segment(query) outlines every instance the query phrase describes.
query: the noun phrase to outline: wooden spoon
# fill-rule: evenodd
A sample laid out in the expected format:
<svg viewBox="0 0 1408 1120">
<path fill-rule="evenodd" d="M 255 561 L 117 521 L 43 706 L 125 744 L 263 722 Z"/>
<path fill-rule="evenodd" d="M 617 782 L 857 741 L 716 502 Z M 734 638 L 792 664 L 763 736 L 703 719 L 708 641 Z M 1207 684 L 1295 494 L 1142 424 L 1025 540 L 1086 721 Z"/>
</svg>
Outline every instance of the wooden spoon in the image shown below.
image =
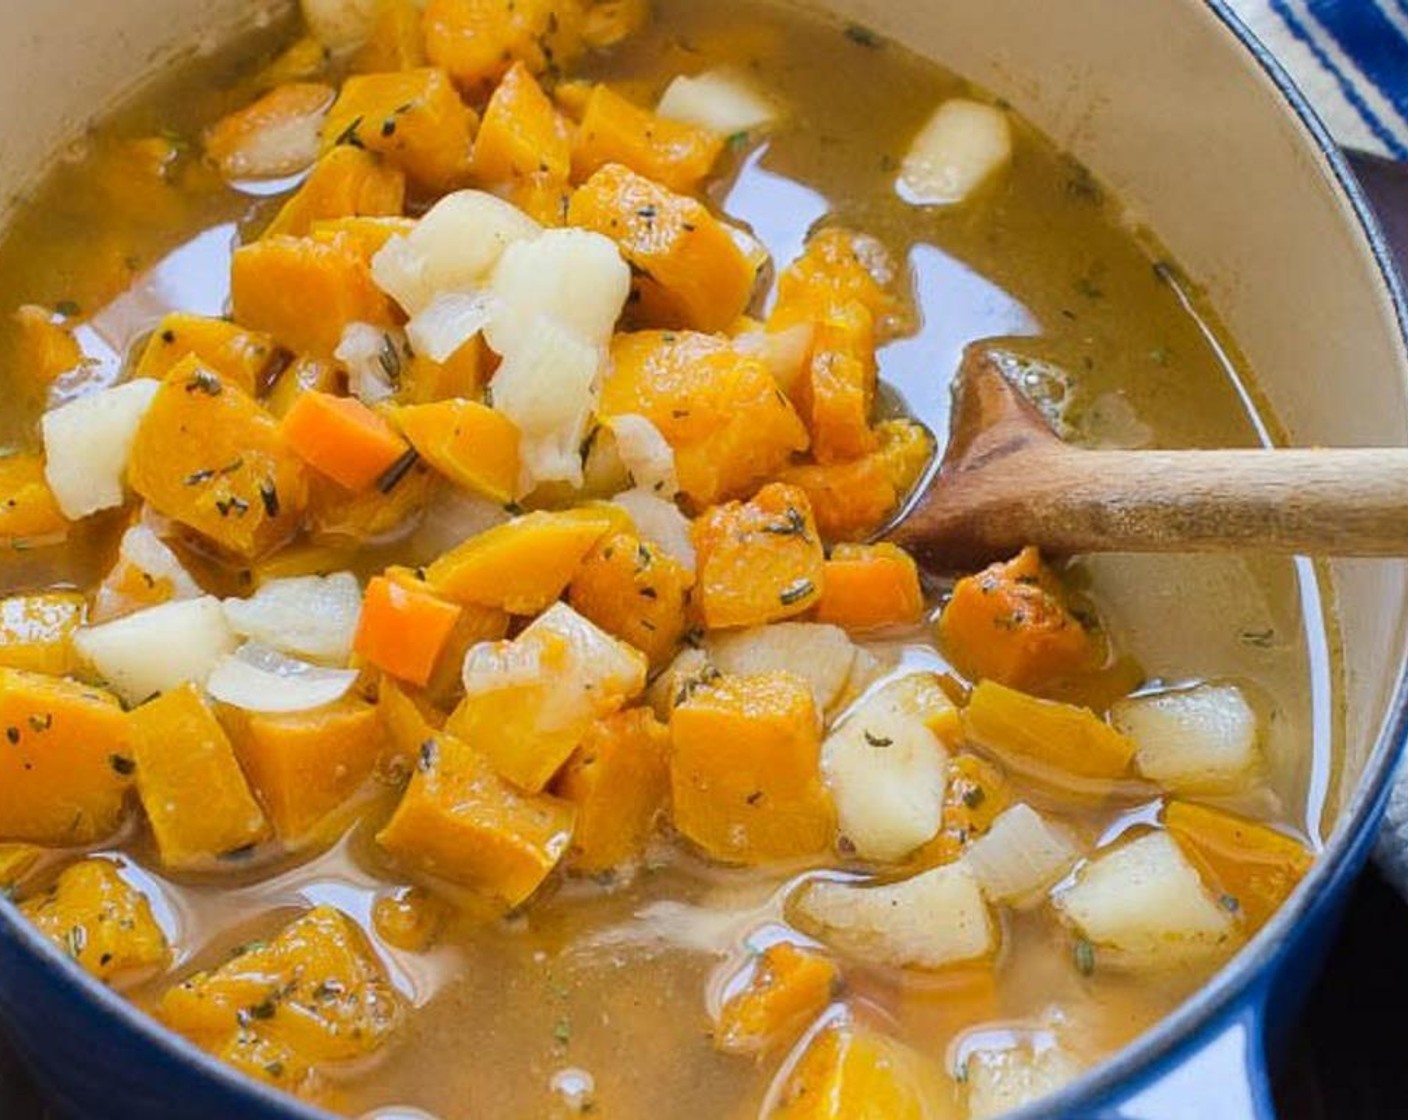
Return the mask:
<svg viewBox="0 0 1408 1120">
<path fill-rule="evenodd" d="M 1052 553 L 1253 551 L 1330 556 L 1408 556 L 1408 448 L 1324 450 L 1088 450 L 1065 444 L 980 345 L 968 350 L 954 385 L 954 405 L 949 444 L 934 480 L 884 536 L 911 551 L 925 565 L 936 570 L 968 570 L 1011 555 L 1030 543 Z"/>
</svg>

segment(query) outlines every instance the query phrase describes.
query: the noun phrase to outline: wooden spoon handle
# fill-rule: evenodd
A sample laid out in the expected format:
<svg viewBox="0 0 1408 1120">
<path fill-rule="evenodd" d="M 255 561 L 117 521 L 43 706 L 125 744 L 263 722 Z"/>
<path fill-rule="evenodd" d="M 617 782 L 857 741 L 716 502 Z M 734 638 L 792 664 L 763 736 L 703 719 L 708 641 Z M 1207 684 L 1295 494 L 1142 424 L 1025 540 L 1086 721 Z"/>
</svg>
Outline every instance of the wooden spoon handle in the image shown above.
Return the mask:
<svg viewBox="0 0 1408 1120">
<path fill-rule="evenodd" d="M 970 567 L 1034 544 L 1053 552 L 1187 552 L 1245 550 L 1333 556 L 1408 556 L 1408 449 L 1155 451 L 1089 451 L 1053 443 L 944 473 L 933 502 L 923 503 L 889 536 L 939 568 Z"/>
</svg>

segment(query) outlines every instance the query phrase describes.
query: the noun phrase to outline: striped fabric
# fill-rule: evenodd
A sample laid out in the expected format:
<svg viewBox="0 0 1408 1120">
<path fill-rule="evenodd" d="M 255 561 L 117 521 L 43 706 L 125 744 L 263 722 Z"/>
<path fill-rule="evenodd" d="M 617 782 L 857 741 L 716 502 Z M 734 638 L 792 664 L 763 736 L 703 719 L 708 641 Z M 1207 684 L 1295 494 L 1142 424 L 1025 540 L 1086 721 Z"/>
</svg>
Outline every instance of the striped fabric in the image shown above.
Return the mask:
<svg viewBox="0 0 1408 1120">
<path fill-rule="evenodd" d="M 1408 159 L 1408 0 L 1229 0 L 1230 6 L 1283 63 L 1341 144 L 1397 159 Z"/>
</svg>

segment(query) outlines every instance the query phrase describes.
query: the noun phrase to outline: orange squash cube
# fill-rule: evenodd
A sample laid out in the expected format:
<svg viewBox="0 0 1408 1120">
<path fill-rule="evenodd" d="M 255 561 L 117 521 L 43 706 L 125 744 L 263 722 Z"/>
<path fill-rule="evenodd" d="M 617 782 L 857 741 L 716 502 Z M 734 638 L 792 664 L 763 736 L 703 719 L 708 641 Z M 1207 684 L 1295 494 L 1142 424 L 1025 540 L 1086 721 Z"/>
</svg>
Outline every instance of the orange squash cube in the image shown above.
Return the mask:
<svg viewBox="0 0 1408 1120">
<path fill-rule="evenodd" d="M 132 488 L 158 512 L 198 532 L 238 557 L 253 558 L 288 540 L 297 531 L 309 492 L 305 469 L 280 434 L 277 421 L 236 385 L 205 368 L 194 356 L 178 364 L 166 378 L 138 428 L 128 463 L 128 478 Z"/>
<path fill-rule="evenodd" d="M 314 220 L 307 235 L 314 241 L 326 244 L 344 244 L 352 246 L 368 265 L 372 259 L 392 237 L 408 235 L 415 227 L 417 221 L 411 218 L 388 216 L 352 216 Z"/>
<path fill-rule="evenodd" d="M 510 503 L 518 486 L 520 467 L 519 449 L 520 435 L 516 425 L 502 414 L 476 401 L 458 399 L 398 407 L 392 416 L 402 434 L 427 462 L 456 485 L 500 503 Z"/>
<path fill-rule="evenodd" d="M 227 321 L 173 311 L 165 316 L 152 335 L 143 351 L 133 377 L 163 380 L 179 363 L 194 355 L 204 367 L 236 385 L 249 396 L 260 394 L 264 374 L 276 354 L 272 337 L 260 332 L 247 331 Z"/>
<path fill-rule="evenodd" d="M 822 320 L 834 309 L 858 303 L 875 323 L 884 323 L 894 318 L 899 312 L 898 302 L 890 289 L 893 282 L 893 266 L 882 247 L 872 239 L 837 226 L 819 231 L 809 238 L 803 255 L 786 268 L 779 277 L 777 302 L 768 320 L 769 329 L 777 331 L 802 323 Z"/>
<path fill-rule="evenodd" d="M 819 772 L 820 722 L 811 689 L 804 681 L 786 672 L 725 678 L 695 689 L 672 713 L 670 726 L 672 743 L 671 780 L 673 818 L 676 829 L 712 858 L 745 865 L 813 855 L 829 850 L 835 827 L 834 811 Z"/>
<path fill-rule="evenodd" d="M 824 592 L 817 608 L 817 621 L 840 626 L 854 633 L 890 626 L 914 625 L 920 621 L 924 612 L 924 602 L 917 566 L 912 557 L 895 545 L 882 544 L 873 546 L 841 545 L 835 548 L 824 566 Z"/>
<path fill-rule="evenodd" d="M 834 961 L 817 951 L 783 941 L 768 946 L 752 963 L 745 982 L 724 1002 L 714 1034 L 714 1047 L 727 1054 L 759 1054 L 790 1043 L 821 1015 L 839 990 L 841 975 Z"/>
<path fill-rule="evenodd" d="M 425 65 L 424 45 L 421 32 L 421 9 L 415 0 L 379 0 L 376 15 L 369 37 L 352 58 L 351 67 L 357 73 L 378 73 L 416 69 Z"/>
<path fill-rule="evenodd" d="M 404 208 L 406 185 L 404 173 L 377 154 L 349 145 L 339 145 L 323 155 L 298 190 L 284 205 L 264 233 L 264 237 L 307 237 L 318 222 L 356 217 L 395 217 L 401 215 Z"/>
<path fill-rule="evenodd" d="M 568 600 L 574 608 L 607 632 L 645 653 L 654 669 L 668 664 L 688 627 L 689 592 L 695 581 L 694 574 L 669 554 L 629 533 L 607 535 L 587 556 L 570 586 Z"/>
<path fill-rule="evenodd" d="M 17 384 L 22 385 L 35 397 L 42 397 L 59 377 L 82 367 L 86 360 L 83 350 L 64 320 L 42 307 L 23 304 L 13 315 L 18 334 L 14 358 Z"/>
<path fill-rule="evenodd" d="M 476 98 L 487 97 L 490 89 L 517 62 L 523 63 L 533 75 L 545 72 L 550 63 L 561 68 L 580 52 L 580 6 L 560 0 L 429 0 L 424 9 L 423 29 L 426 54 L 432 63 L 445 69 L 466 92 Z"/>
<path fill-rule="evenodd" d="M 6 668 L 0 670 L 0 805 L 0 841 L 20 841 L 57 847 L 85 846 L 103 840 L 117 830 L 124 817 L 134 763 L 125 743 L 126 718 L 115 695 L 64 679 Z"/>
<path fill-rule="evenodd" d="M 669 790 L 669 730 L 647 709 L 635 709 L 604 718 L 594 725 L 555 783 L 554 794 L 577 807 L 577 823 L 567 861 L 569 869 L 589 876 L 630 870 L 643 854 L 666 803 Z"/>
<path fill-rule="evenodd" d="M 484 183 L 500 183 L 540 173 L 565 184 L 571 170 L 572 155 L 571 136 L 566 123 L 526 66 L 517 61 L 498 85 L 488 105 L 475 143 L 472 165 L 476 179 Z"/>
<path fill-rule="evenodd" d="M 0 667 L 59 676 L 70 673 L 75 665 L 72 637 L 75 630 L 83 623 L 86 611 L 86 598 L 77 592 L 51 592 L 42 594 L 13 596 L 0 600 Z"/>
<path fill-rule="evenodd" d="M 393 817 L 376 838 L 384 849 L 420 871 L 480 890 L 513 909 L 533 895 L 555 868 L 570 845 L 575 817 L 575 807 L 551 796 L 520 793 L 497 776 L 485 755 L 450 735 L 438 734 L 423 745 L 416 772 Z"/>
<path fill-rule="evenodd" d="M 600 169 L 573 194 L 568 213 L 569 225 L 591 230 L 614 240 L 637 274 L 633 280 L 632 315 L 640 324 L 721 333 L 736 321 L 751 301 L 757 282 L 757 269 L 725 226 L 699 201 L 675 192 L 614 162 Z"/>
<path fill-rule="evenodd" d="M 415 355 L 403 369 L 396 396 L 397 401 L 406 405 L 418 405 L 456 399 L 478 399 L 487 376 L 485 347 L 480 337 L 476 336 L 460 348 L 445 363 L 436 362 L 422 354 Z"/>
<path fill-rule="evenodd" d="M 187 684 L 141 706 L 128 715 L 128 743 L 136 769 L 138 791 L 165 867 L 176 871 L 207 870 L 269 837 L 268 823 L 252 793 L 228 737 L 194 685 Z"/>
<path fill-rule="evenodd" d="M 581 182 L 609 164 L 620 164 L 672 191 L 684 194 L 695 192 L 711 173 L 725 146 L 725 137 L 694 125 L 663 118 L 648 110 L 640 108 L 606 86 L 598 84 L 588 97 L 572 151 L 573 178 Z"/>
<path fill-rule="evenodd" d="M 17 454 L 0 459 L 0 545 L 12 548 L 22 548 L 59 542 L 66 538 L 71 525 L 61 511 L 45 477 L 43 460 L 39 455 Z"/>
<path fill-rule="evenodd" d="M 570 184 L 545 172 L 536 172 L 511 180 L 501 193 L 506 200 L 527 214 L 545 228 L 560 228 L 569 224 L 570 206 L 574 191 Z"/>
<path fill-rule="evenodd" d="M 1013 690 L 992 680 L 984 680 L 974 689 L 963 719 L 970 740 L 997 754 L 1008 765 L 1034 771 L 1037 775 L 1059 779 L 1063 775 L 1089 779 L 1117 779 L 1127 775 L 1136 750 L 1134 743 L 1088 709 L 1041 699 Z"/>
<path fill-rule="evenodd" d="M 760 359 L 734 350 L 725 339 L 693 333 L 646 332 L 616 336 L 611 347 L 612 365 L 604 386 L 600 410 L 604 417 L 637 413 L 651 421 L 674 450 L 681 491 L 699 507 L 744 494 L 785 466 L 793 453 L 806 449 L 808 439 L 802 423 Z"/>
<path fill-rule="evenodd" d="M 430 67 L 415 70 L 356 75 L 348 78 L 324 124 L 322 135 L 325 152 L 343 144 L 381 155 L 394 166 L 403 170 L 412 183 L 423 190 L 440 195 L 464 185 L 468 177 L 472 142 L 478 122 L 474 113 L 460 98 L 445 70 Z"/>
<path fill-rule="evenodd" d="M 765 625 L 807 612 L 822 600 L 825 584 L 825 555 L 806 494 L 795 488 L 776 483 L 763 488 L 751 501 L 712 507 L 693 524 L 692 535 L 698 558 L 698 603 L 705 625 L 711 629 Z"/>
<path fill-rule="evenodd" d="M 315 471 L 311 472 L 307 518 L 311 539 L 317 544 L 349 550 L 393 536 L 403 535 L 408 525 L 429 505 L 441 483 L 439 476 L 418 459 L 407 466 L 407 459 L 403 459 L 390 469 L 377 486 L 361 492 L 352 492 Z"/>
<path fill-rule="evenodd" d="M 305 839 L 317 826 L 356 795 L 366 783 L 383 752 L 386 736 L 376 707 L 356 697 L 347 697 L 323 709 L 285 714 L 227 712 L 225 719 L 237 756 L 278 837 L 290 845 Z"/>
</svg>

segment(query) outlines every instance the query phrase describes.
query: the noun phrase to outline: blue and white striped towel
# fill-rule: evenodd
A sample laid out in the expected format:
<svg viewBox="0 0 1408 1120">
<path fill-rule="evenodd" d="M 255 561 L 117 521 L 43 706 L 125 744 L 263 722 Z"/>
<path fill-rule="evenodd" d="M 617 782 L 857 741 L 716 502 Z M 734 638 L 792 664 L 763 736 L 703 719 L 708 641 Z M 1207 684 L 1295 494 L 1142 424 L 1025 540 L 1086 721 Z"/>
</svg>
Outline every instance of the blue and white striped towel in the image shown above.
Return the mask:
<svg viewBox="0 0 1408 1120">
<path fill-rule="evenodd" d="M 1284 64 L 1341 145 L 1408 161 L 1408 0 L 1229 0 L 1230 6 Z"/>
</svg>

